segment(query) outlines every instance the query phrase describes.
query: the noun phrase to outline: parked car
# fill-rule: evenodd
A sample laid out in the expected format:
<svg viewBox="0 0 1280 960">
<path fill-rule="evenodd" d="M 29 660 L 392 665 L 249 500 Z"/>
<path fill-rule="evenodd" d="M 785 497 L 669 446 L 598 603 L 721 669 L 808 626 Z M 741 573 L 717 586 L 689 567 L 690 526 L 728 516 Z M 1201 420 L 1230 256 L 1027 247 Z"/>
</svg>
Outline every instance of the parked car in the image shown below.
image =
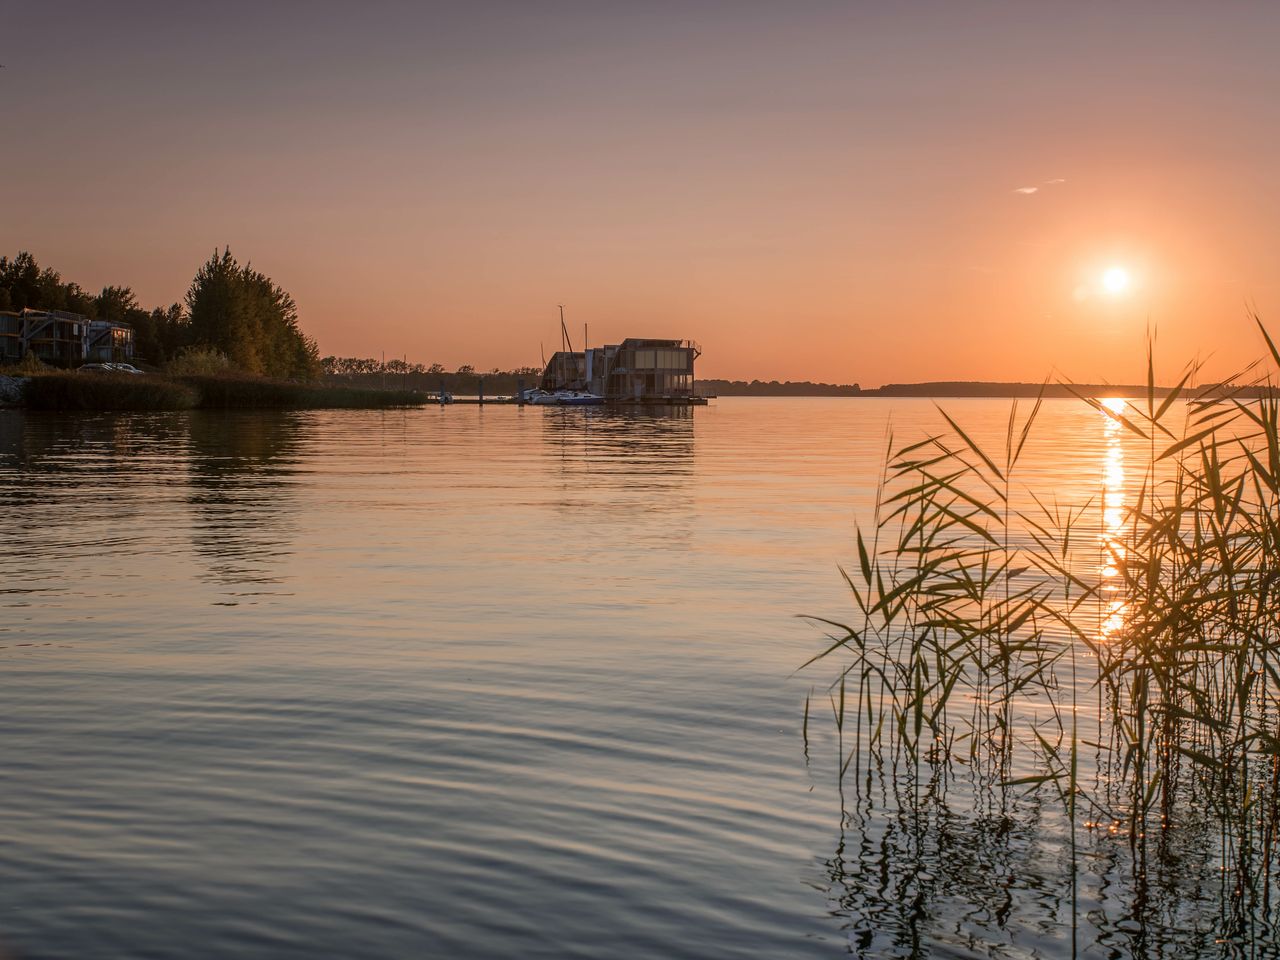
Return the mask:
<svg viewBox="0 0 1280 960">
<path fill-rule="evenodd" d="M 145 372 L 130 364 L 122 362 L 97 362 L 84 364 L 77 369 L 81 372 L 98 373 L 121 373 L 133 375 L 141 375 Z"/>
</svg>

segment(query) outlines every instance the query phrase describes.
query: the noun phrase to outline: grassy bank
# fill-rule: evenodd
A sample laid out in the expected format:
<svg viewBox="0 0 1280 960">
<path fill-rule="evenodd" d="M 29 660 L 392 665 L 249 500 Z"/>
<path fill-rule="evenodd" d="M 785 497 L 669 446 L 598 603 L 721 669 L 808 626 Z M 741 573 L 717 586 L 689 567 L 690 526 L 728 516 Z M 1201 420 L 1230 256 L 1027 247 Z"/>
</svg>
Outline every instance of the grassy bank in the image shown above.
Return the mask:
<svg viewBox="0 0 1280 960">
<path fill-rule="evenodd" d="M 62 411 L 147 411 L 192 409 L 199 404 L 200 395 L 193 387 L 162 377 L 127 375 L 57 373 L 32 376 L 26 380 L 22 392 L 23 405 L 32 409 Z"/>
<path fill-rule="evenodd" d="M 302 409 L 325 408 L 382 408 L 423 404 L 428 398 L 416 391 L 404 390 L 381 390 L 240 377 L 186 376 L 177 378 L 178 382 L 195 390 L 199 397 L 199 407 L 208 409 L 253 408 L 285 408 Z"/>
<path fill-rule="evenodd" d="M 71 373 L 52 373 L 32 376 L 25 383 L 22 394 L 23 405 L 31 409 L 59 411 L 160 411 L 198 408 L 215 409 L 277 408 L 282 409 L 346 408 L 380 408 L 421 404 L 425 401 L 422 395 L 409 391 L 387 391 L 337 387 L 253 378 L 198 376 L 176 377 Z"/>
<path fill-rule="evenodd" d="M 390 389 L 438 394 L 441 389 L 449 393 L 461 396 L 477 395 L 482 392 L 485 396 L 514 395 L 522 382 L 526 388 L 536 386 L 540 378 L 540 373 L 446 373 L 426 373 L 374 372 L 355 374 L 326 374 L 322 382 L 330 386 L 379 391 Z"/>
</svg>

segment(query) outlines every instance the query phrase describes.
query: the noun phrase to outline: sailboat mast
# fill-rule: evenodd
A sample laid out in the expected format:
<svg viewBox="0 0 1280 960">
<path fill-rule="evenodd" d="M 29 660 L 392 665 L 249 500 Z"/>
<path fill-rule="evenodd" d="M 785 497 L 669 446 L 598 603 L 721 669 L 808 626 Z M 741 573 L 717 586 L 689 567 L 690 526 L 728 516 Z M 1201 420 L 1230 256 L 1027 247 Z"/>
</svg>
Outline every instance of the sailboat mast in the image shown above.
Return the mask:
<svg viewBox="0 0 1280 960">
<path fill-rule="evenodd" d="M 563 318 L 563 307 L 561 307 L 561 327 L 563 340 L 565 344 L 565 348 L 569 353 L 573 352 L 572 342 L 567 330 L 567 327 Z"/>
</svg>

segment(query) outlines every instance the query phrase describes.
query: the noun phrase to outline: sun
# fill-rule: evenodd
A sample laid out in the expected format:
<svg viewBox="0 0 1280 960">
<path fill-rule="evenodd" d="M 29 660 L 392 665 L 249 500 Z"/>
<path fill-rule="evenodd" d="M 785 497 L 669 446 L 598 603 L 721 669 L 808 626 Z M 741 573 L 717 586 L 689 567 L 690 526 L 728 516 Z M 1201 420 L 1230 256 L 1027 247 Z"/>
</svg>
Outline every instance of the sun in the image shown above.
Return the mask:
<svg viewBox="0 0 1280 960">
<path fill-rule="evenodd" d="M 1131 282 L 1130 273 L 1122 266 L 1111 266 L 1104 271 L 1101 280 L 1103 290 L 1108 294 L 1114 296 L 1122 295 L 1129 289 Z"/>
</svg>

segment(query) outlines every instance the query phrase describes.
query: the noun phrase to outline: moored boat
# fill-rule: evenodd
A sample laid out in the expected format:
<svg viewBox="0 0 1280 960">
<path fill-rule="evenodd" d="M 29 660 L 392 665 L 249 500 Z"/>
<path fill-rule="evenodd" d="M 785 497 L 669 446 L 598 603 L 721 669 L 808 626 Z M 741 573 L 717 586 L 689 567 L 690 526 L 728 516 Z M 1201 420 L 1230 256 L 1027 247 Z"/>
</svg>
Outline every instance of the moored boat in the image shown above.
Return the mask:
<svg viewBox="0 0 1280 960">
<path fill-rule="evenodd" d="M 565 390 L 567 391 L 558 391 L 554 394 L 556 404 L 566 406 L 577 406 L 600 405 L 604 404 L 605 397 L 585 391 Z"/>
<path fill-rule="evenodd" d="M 604 397 L 586 391 L 565 389 L 550 391 L 535 389 L 524 392 L 524 402 L 535 405 L 585 406 L 590 405 L 602 405 L 605 401 Z"/>
</svg>

